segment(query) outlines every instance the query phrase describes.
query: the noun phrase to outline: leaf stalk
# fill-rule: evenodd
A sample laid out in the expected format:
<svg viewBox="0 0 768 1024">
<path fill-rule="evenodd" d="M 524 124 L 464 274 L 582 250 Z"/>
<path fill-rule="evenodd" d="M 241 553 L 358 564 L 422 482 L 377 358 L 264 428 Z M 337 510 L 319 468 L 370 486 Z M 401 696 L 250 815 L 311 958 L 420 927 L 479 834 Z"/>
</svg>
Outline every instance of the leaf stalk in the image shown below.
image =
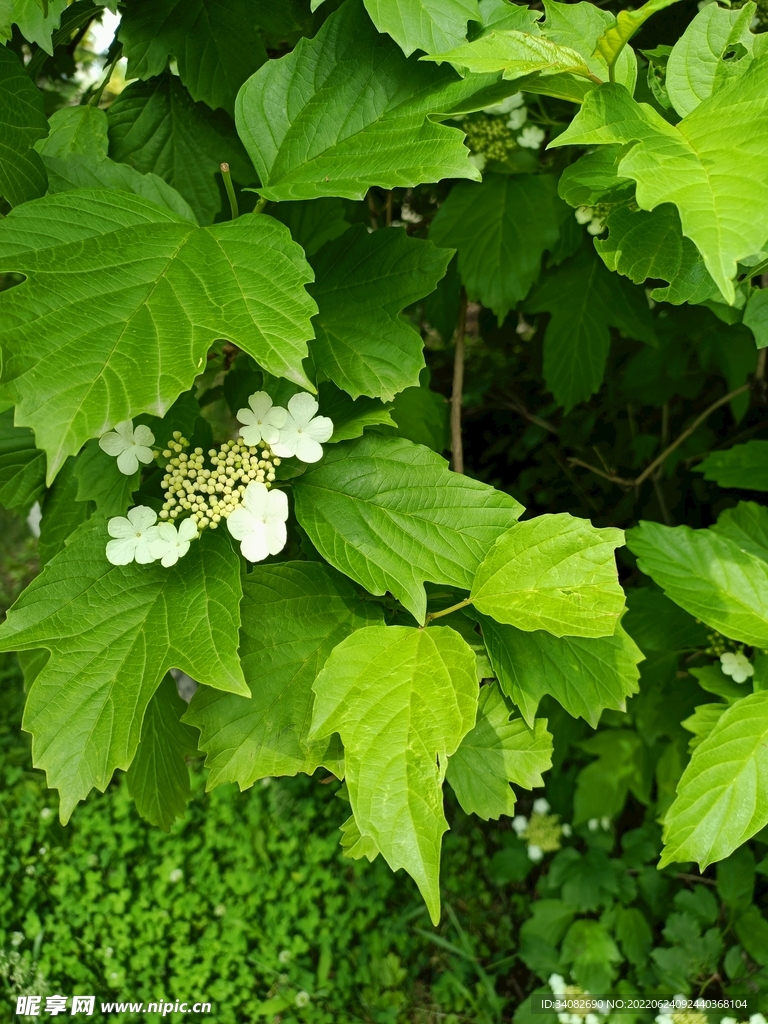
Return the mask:
<svg viewBox="0 0 768 1024">
<path fill-rule="evenodd" d="M 228 162 L 221 162 L 220 168 L 231 211 L 231 219 L 234 220 L 239 217 L 239 209 L 237 199 L 231 177 L 230 168 Z"/>
</svg>

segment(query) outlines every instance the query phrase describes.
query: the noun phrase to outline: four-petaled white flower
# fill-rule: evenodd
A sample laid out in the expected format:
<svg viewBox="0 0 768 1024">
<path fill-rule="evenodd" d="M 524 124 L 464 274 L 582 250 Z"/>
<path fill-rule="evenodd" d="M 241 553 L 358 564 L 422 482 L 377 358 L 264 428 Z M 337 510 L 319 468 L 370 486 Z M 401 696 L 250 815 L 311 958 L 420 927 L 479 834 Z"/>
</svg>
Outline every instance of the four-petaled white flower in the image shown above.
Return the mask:
<svg viewBox="0 0 768 1024">
<path fill-rule="evenodd" d="M 170 567 L 176 564 L 179 558 L 183 557 L 187 552 L 191 541 L 198 536 L 197 525 L 193 519 L 189 518 L 182 521 L 177 529 L 175 525 L 167 522 L 161 523 L 156 527 L 156 538 L 152 544 L 153 556 L 161 560 L 161 564 L 165 567 Z"/>
<path fill-rule="evenodd" d="M 288 416 L 286 409 L 278 406 L 274 406 L 271 398 L 266 392 L 260 391 L 251 395 L 248 400 L 249 408 L 243 408 L 238 411 L 237 418 L 242 425 L 240 435 L 248 446 L 255 446 L 262 441 L 271 445 L 279 439 L 281 429 L 284 425 Z"/>
<path fill-rule="evenodd" d="M 153 553 L 153 545 L 157 537 L 156 514 L 150 507 L 139 506 L 130 510 L 125 517 L 116 517 L 109 520 L 107 527 L 110 537 L 114 538 L 107 543 L 106 550 L 107 559 L 114 565 L 125 565 L 135 561 L 140 564 L 146 564 L 154 561 L 156 557 Z"/>
<path fill-rule="evenodd" d="M 251 562 L 261 561 L 270 554 L 278 554 L 286 544 L 287 536 L 285 523 L 288 517 L 288 501 L 284 491 L 268 489 L 263 483 L 252 481 L 246 488 L 243 498 L 243 504 L 232 512 L 227 519 L 227 524 L 230 534 L 241 542 L 240 547 L 242 555 Z"/>
<path fill-rule="evenodd" d="M 155 438 L 149 427 L 140 424 L 134 429 L 132 419 L 117 424 L 113 430 L 103 435 L 99 441 L 100 448 L 111 456 L 116 456 L 119 470 L 124 474 L 129 476 L 135 474 L 139 467 L 139 463 L 148 464 L 153 461 L 154 455 L 150 446 L 154 444 Z"/>
<path fill-rule="evenodd" d="M 329 440 L 333 432 L 333 423 L 330 418 L 316 415 L 319 403 L 309 394 L 304 392 L 293 396 L 288 403 L 287 419 L 279 434 L 279 440 L 275 443 L 270 443 L 275 454 L 282 458 L 296 456 L 305 463 L 316 463 L 322 456 L 321 443 Z"/>
<path fill-rule="evenodd" d="M 754 674 L 754 667 L 749 661 L 743 653 L 736 653 L 728 652 L 720 655 L 721 666 L 723 673 L 731 677 L 737 683 L 743 683 Z"/>
<path fill-rule="evenodd" d="M 539 149 L 545 137 L 545 133 L 542 129 L 535 125 L 531 125 L 524 128 L 517 140 L 519 146 L 535 150 Z"/>
<path fill-rule="evenodd" d="M 533 813 L 541 815 L 547 815 L 550 810 L 550 804 L 544 797 L 534 800 L 533 805 Z"/>
</svg>

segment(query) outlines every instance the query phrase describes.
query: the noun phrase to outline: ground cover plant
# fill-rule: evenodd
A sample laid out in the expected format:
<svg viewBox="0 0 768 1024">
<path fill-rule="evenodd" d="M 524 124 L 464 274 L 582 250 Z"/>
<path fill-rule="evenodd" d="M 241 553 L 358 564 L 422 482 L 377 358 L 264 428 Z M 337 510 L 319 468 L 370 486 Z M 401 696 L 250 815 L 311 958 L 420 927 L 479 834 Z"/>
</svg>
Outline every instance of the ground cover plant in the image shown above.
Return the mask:
<svg viewBox="0 0 768 1024">
<path fill-rule="evenodd" d="M 538 896 L 510 962 L 528 970 L 509 998 L 521 1007 L 533 981 L 703 991 L 760 991 L 767 925 L 752 899 L 757 843 L 768 822 L 768 543 L 765 349 L 768 344 L 768 62 L 765 8 L 651 0 L 636 11 L 557 2 L 354 0 L 297 3 L 50 0 L 12 0 L 0 10 L 0 274 L 0 504 L 20 516 L 40 507 L 39 572 L 0 625 L 0 651 L 18 652 L 25 677 L 24 729 L 66 825 L 78 805 L 122 772 L 139 815 L 163 830 L 187 812 L 190 760 L 203 759 L 207 789 L 299 774 L 339 780 L 343 855 L 406 870 L 438 926 L 446 800 L 480 821 L 506 822 L 508 882 L 520 884 L 539 863 L 527 896 Z M 98 82 L 78 90 L 76 71 L 88 33 L 107 7 L 121 15 Z M 656 906 L 634 877 L 677 880 Z M 186 708 L 170 670 L 186 673 L 200 684 Z M 579 873 L 601 880 L 603 894 L 579 895 Z M 494 1014 L 495 975 L 478 975 Z M 663 917 L 670 947 L 654 946 L 653 929 Z"/>
</svg>

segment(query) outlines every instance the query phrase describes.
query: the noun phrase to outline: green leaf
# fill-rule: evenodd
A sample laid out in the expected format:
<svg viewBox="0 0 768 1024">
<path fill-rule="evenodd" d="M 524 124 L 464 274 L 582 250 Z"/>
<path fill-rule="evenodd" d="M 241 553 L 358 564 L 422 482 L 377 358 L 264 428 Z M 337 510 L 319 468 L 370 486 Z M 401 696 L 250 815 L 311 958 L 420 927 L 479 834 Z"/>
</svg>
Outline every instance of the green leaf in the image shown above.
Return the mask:
<svg viewBox="0 0 768 1024">
<path fill-rule="evenodd" d="M 243 580 L 241 663 L 251 697 L 247 697 L 200 688 L 193 697 L 185 721 L 199 729 L 209 771 L 208 788 L 228 782 L 237 782 L 241 790 L 251 787 L 257 779 L 277 775 L 311 774 L 320 764 L 342 776 L 343 758 L 327 740 L 309 742 L 307 737 L 312 711 L 312 685 L 334 648 L 350 634 L 383 619 L 383 606 L 367 601 L 345 578 L 320 562 L 289 562 L 255 567 Z"/>
<path fill-rule="evenodd" d="M 15 54 L 4 46 L 0 46 L 0 159 L 0 194 L 13 207 L 45 194 L 47 183 L 45 169 L 39 156 L 33 149 L 34 143 L 48 134 L 48 126 L 44 111 L 43 96 L 28 76 Z"/>
<path fill-rule="evenodd" d="M 434 924 L 440 919 L 439 872 L 441 837 L 448 827 L 443 812 L 442 784 L 448 760 L 475 723 L 478 698 L 474 654 L 461 637 L 450 628 L 417 629 L 400 626 L 378 626 L 356 631 L 334 649 L 314 684 L 315 698 L 312 732 L 318 739 L 338 732 L 344 745 L 346 781 L 355 821 L 362 836 L 370 836 L 392 869 L 404 868 L 416 880 Z"/>
<path fill-rule="evenodd" d="M 119 163 L 108 158 L 108 121 L 105 111 L 90 105 L 67 107 L 55 112 L 50 119 L 50 135 L 36 146 L 48 175 L 48 194 L 77 189 L 100 188 L 116 189 L 139 195 L 195 223 L 196 219 L 191 207 L 176 190 L 155 174 L 142 174 L 127 164 Z"/>
<path fill-rule="evenodd" d="M 664 846 L 659 867 L 674 862 L 697 861 L 702 872 L 711 863 L 722 860 L 768 824 L 768 802 L 765 795 L 768 789 L 768 692 L 760 691 L 746 697 L 727 708 L 707 738 L 695 749 L 678 785 L 677 797 L 665 816 L 664 831 Z"/>
<path fill-rule="evenodd" d="M 656 301 L 665 301 L 678 305 L 685 302 L 693 304 L 720 298 L 719 289 L 708 272 L 701 256 L 691 240 L 683 236 L 677 208 L 671 204 L 663 204 L 651 212 L 633 209 L 628 205 L 622 205 L 610 213 L 606 221 L 609 237 L 595 239 L 595 247 L 608 268 L 630 278 L 636 284 L 641 284 L 649 278 L 669 281 L 668 287 L 654 287 L 650 296 Z"/>
<path fill-rule="evenodd" d="M 323 558 L 374 594 L 392 593 L 422 623 L 427 609 L 423 581 L 448 584 L 470 589 L 474 575 L 489 546 L 511 525 L 523 509 L 513 498 L 465 476 L 450 473 L 444 460 L 433 452 L 402 439 L 367 436 L 328 449 L 321 464 L 308 470 L 294 485 L 296 517 Z"/>
<path fill-rule="evenodd" d="M 401 314 L 403 309 L 431 292 L 445 272 L 453 254 L 451 250 L 437 249 L 431 242 L 410 238 L 402 228 L 370 232 L 362 225 L 354 225 L 339 238 L 326 244 L 312 259 L 317 279 L 309 290 L 319 306 L 314 322 L 315 338 L 310 347 L 312 358 L 319 372 L 355 398 L 364 395 L 390 401 L 406 387 L 418 385 L 420 371 L 424 365 L 422 338 L 419 333 Z"/>
<path fill-rule="evenodd" d="M 514 711 L 495 682 L 481 688 L 476 725 L 464 738 L 455 754 L 449 758 L 446 776 L 464 811 L 487 820 L 514 814 L 515 794 L 509 784 L 515 783 L 529 789 L 543 785 L 542 773 L 552 766 L 552 736 L 547 732 L 545 719 L 537 719 L 531 728 L 520 718 L 510 718 Z"/>
<path fill-rule="evenodd" d="M 255 22 L 256 13 L 251 0 L 135 0 L 127 8 L 121 20 L 118 36 L 128 63 L 126 74 L 127 79 L 148 79 L 164 72 L 170 55 L 177 59 L 179 77 L 195 101 L 204 101 L 211 109 L 222 108 L 232 112 L 237 91 L 246 79 L 268 59 Z"/>
<path fill-rule="evenodd" d="M 604 637 L 613 635 L 624 607 L 624 593 L 618 582 L 613 549 L 623 544 L 623 532 L 614 528 L 596 529 L 589 522 L 564 514 L 542 516 L 516 524 L 497 539 L 478 568 L 469 598 L 479 612 L 526 631 L 545 629 L 556 636 Z"/>
<path fill-rule="evenodd" d="M 709 530 L 693 530 L 685 526 L 671 528 L 649 522 L 641 522 L 639 526 L 627 532 L 627 545 L 638 558 L 638 566 L 658 584 L 670 598 L 691 614 L 730 638 L 763 648 L 768 646 L 768 564 L 753 555 L 743 552 L 735 542 Z"/>
<path fill-rule="evenodd" d="M 609 77 L 608 65 L 604 58 L 596 52 L 599 38 L 615 23 L 615 17 L 611 12 L 602 10 L 590 2 L 560 3 L 555 0 L 544 0 L 546 19 L 541 28 L 547 37 L 558 44 L 571 47 L 581 54 L 595 77 L 604 81 Z M 614 67 L 615 80 L 626 87 L 630 93 L 634 93 L 637 75 L 637 60 L 632 48 L 624 47 L 621 51 Z"/>
<path fill-rule="evenodd" d="M 322 415 L 329 417 L 333 421 L 334 428 L 329 444 L 360 437 L 368 426 L 395 426 L 391 414 L 392 406 L 371 398 L 361 397 L 355 400 L 329 382 L 324 382 L 319 385 L 319 404 Z"/>
<path fill-rule="evenodd" d="M 632 338 L 654 344 L 655 332 L 645 294 L 606 270 L 602 262 L 594 253 L 580 252 L 549 274 L 526 301 L 524 308 L 533 314 L 547 311 L 552 314 L 544 338 L 544 378 L 555 399 L 568 411 L 600 389 L 609 352 L 611 337 L 609 327 L 616 327 Z"/>
<path fill-rule="evenodd" d="M 558 185 L 558 195 L 573 207 L 586 206 L 595 206 L 599 204 L 613 204 L 632 197 L 633 187 L 631 180 L 620 178 L 618 174 L 618 163 L 623 153 L 623 147 L 618 145 L 607 145 L 581 156 L 572 164 L 565 168 L 560 177 Z"/>
<path fill-rule="evenodd" d="M 763 967 L 768 966 L 768 922 L 754 903 L 739 918 L 736 922 L 734 928 L 737 938 L 752 959 Z"/>
<path fill-rule="evenodd" d="M 743 684 L 738 684 L 722 671 L 722 667 L 718 661 L 717 663 L 696 668 L 690 668 L 690 673 L 697 681 L 700 687 L 707 692 L 722 697 L 729 703 L 742 698 L 747 692 Z M 720 711 L 724 710 L 724 705 L 719 705 Z M 684 727 L 694 732 L 683 722 Z M 698 705 L 699 708 L 707 705 Z"/>
<path fill-rule="evenodd" d="M 538 276 L 543 252 L 552 250 L 558 239 L 565 209 L 556 196 L 556 178 L 552 175 L 500 175 L 488 174 L 480 184 L 462 182 L 453 188 L 431 225 L 430 237 L 435 244 L 458 249 L 458 268 L 470 300 L 480 302 L 495 313 L 500 324 L 511 309 L 526 296 Z"/>
<path fill-rule="evenodd" d="M 752 331 L 758 349 L 768 348 L 768 289 L 755 289 L 750 293 L 743 315 L 743 323 Z"/>
<path fill-rule="evenodd" d="M 48 54 L 53 54 L 52 32 L 60 26 L 62 12 L 66 9 L 69 0 L 47 0 L 46 5 L 40 0 L 3 0 L 0 4 L 0 44 L 4 44 L 11 39 L 13 24 L 17 25 L 21 33 L 28 42 L 37 44 Z"/>
<path fill-rule="evenodd" d="M 741 502 L 734 508 L 724 510 L 719 516 L 716 524 L 711 527 L 712 531 L 734 542 L 743 551 L 768 563 L 768 508 L 753 502 Z"/>
<path fill-rule="evenodd" d="M 767 239 L 764 219 L 753 214 L 768 202 L 768 58 L 755 61 L 740 78 L 723 86 L 674 127 L 648 105 L 636 103 L 624 88 L 610 83 L 590 92 L 570 126 L 551 145 L 593 145 L 637 142 L 619 162 L 618 175 L 634 179 L 637 184 L 637 204 L 649 211 L 663 203 L 673 203 L 679 210 L 683 233 L 693 241 L 728 304 L 737 300 L 733 281 L 739 261 L 759 251 Z"/>
<path fill-rule="evenodd" d="M 359 0 L 349 0 L 327 20 L 313 39 L 303 38 L 291 53 L 262 67 L 241 89 L 236 106 L 237 128 L 261 180 L 260 195 L 272 200 L 305 199 L 331 195 L 361 200 L 371 185 L 390 188 L 454 177 L 479 180 L 480 174 L 470 162 L 461 131 L 435 123 L 428 115 L 445 111 L 475 87 L 458 81 L 452 72 L 408 61 L 392 40 L 377 33 Z"/>
<path fill-rule="evenodd" d="M 700 10 L 673 47 L 667 63 L 665 80 L 668 96 L 679 115 L 686 116 L 723 85 L 742 76 L 752 62 L 755 37 L 750 28 L 755 12 L 754 4 L 748 2 L 739 9 L 728 10 L 716 4 L 706 6 Z"/>
<path fill-rule="evenodd" d="M 26 428 L 14 426 L 14 413 L 12 408 L 0 413 L 0 506 L 23 515 L 41 497 L 45 489 L 45 454 L 36 449 L 32 432 Z"/>
<path fill-rule="evenodd" d="M 571 47 L 559 45 L 540 34 L 515 30 L 488 31 L 477 39 L 449 51 L 427 56 L 420 59 L 450 63 L 470 73 L 492 73 L 502 71 L 504 79 L 511 80 L 539 72 L 554 74 L 571 74 L 592 79 L 593 73 L 584 58 Z"/>
<path fill-rule="evenodd" d="M 604 32 L 597 41 L 595 52 L 600 54 L 610 69 L 614 66 L 622 51 L 629 41 L 652 15 L 678 1 L 679 0 L 648 0 L 637 10 L 622 10 L 618 12 L 615 23 Z"/>
<path fill-rule="evenodd" d="M 84 526 L 18 599 L 0 630 L 0 650 L 48 649 L 52 654 L 30 688 L 22 727 L 33 735 L 33 764 L 46 772 L 49 785 L 61 791 L 61 821 L 66 822 L 77 804 L 95 787 L 104 792 L 116 767 L 127 770 L 134 758 L 147 705 L 165 673 L 174 666 L 206 685 L 237 693 L 248 693 L 238 658 L 239 601 L 241 595 L 239 559 L 225 534 L 206 532 L 175 567 L 167 569 L 158 564 L 119 567 L 109 564 L 104 554 L 107 538 L 104 520 L 97 519 Z"/>
<path fill-rule="evenodd" d="M 599 638 L 557 637 L 542 630 L 527 632 L 483 616 L 480 620 L 484 639 L 493 668 L 502 688 L 518 708 L 526 722 L 532 727 L 538 706 L 544 695 L 551 694 L 573 718 L 582 717 L 596 729 L 603 709 L 622 711 L 626 711 L 626 698 L 638 692 L 638 663 L 643 660 L 642 652 L 619 624 L 614 635 Z"/>
<path fill-rule="evenodd" d="M 621 624 L 644 652 L 661 651 L 689 651 L 708 646 L 708 629 L 663 594 L 656 586 L 631 588 L 626 595 L 628 610 Z"/>
<path fill-rule="evenodd" d="M 768 491 L 768 441 L 753 440 L 733 447 L 725 451 L 711 453 L 693 470 L 703 473 L 706 480 L 715 481 L 720 487 L 762 491 Z"/>
<path fill-rule="evenodd" d="M 536 23 L 541 17 L 541 13 L 524 6 L 511 3 L 506 0 L 479 0 L 479 5 L 482 24 L 485 30 L 496 29 L 516 29 L 526 31 L 534 31 Z"/>
<path fill-rule="evenodd" d="M 127 163 L 143 174 L 156 174 L 179 192 L 189 204 L 201 224 L 210 224 L 221 207 L 220 163 L 229 162 L 235 181 L 250 185 L 254 180 L 251 166 L 238 139 L 232 121 L 221 112 L 212 112 L 205 104 L 195 103 L 176 75 L 166 74 L 146 82 L 138 81 L 131 84 L 114 100 L 108 111 L 110 157 L 119 162 Z"/>
<path fill-rule="evenodd" d="M 139 815 L 154 825 L 169 832 L 175 819 L 181 817 L 191 796 L 189 773 L 186 758 L 197 753 L 197 740 L 195 731 L 182 723 L 181 716 L 186 709 L 186 704 L 178 695 L 173 677 L 167 673 L 148 703 L 135 756 L 127 773 L 127 784 Z"/>
<path fill-rule="evenodd" d="M 647 757 L 643 743 L 637 732 L 626 729 L 605 729 L 579 745 L 585 752 L 599 758 L 579 771 L 574 798 L 574 824 L 580 824 L 594 818 L 615 818 L 621 813 L 630 790 L 641 803 L 649 804 L 651 777 L 647 769 L 648 765 Z"/>
<path fill-rule="evenodd" d="M 128 477 L 119 470 L 116 459 L 106 454 L 99 446 L 98 440 L 92 438 L 74 462 L 74 474 L 76 481 L 76 498 L 78 502 L 91 501 L 102 516 L 109 517 L 117 515 L 124 515 L 131 503 L 133 492 L 138 489 L 140 481 L 140 470 Z"/>
<path fill-rule="evenodd" d="M 313 200 L 290 202 L 283 202 L 270 206 L 269 213 L 288 227 L 294 240 L 300 244 L 308 257 L 312 256 L 327 243 L 344 234 L 350 226 L 346 218 L 346 210 L 344 201 L 335 197 L 325 197 Z"/>
<path fill-rule="evenodd" d="M 481 22 L 481 15 L 477 0 L 365 0 L 366 9 L 379 32 L 387 33 L 395 40 L 408 57 L 417 49 L 432 53 L 457 45 L 465 39 L 468 21 Z"/>
<path fill-rule="evenodd" d="M 699 704 L 695 709 L 694 714 L 681 722 L 682 727 L 694 735 L 689 742 L 689 750 L 693 751 L 713 730 L 727 706 L 724 702 L 717 703 Z"/>
<path fill-rule="evenodd" d="M 397 395 L 392 407 L 392 417 L 396 425 L 396 435 L 430 448 L 439 454 L 450 448 L 449 404 L 445 397 L 425 387 L 409 387 Z"/>
<path fill-rule="evenodd" d="M 613 940 L 603 924 L 595 920 L 579 919 L 571 925 L 563 941 L 561 956 L 562 962 L 569 965 L 574 980 L 584 991 L 595 992 L 607 992 L 618 971 L 613 965 L 622 961 L 621 955 Z"/>
<path fill-rule="evenodd" d="M 357 860 L 365 857 L 371 862 L 376 859 L 380 852 L 373 839 L 369 836 L 362 836 L 352 814 L 340 827 L 343 834 L 340 843 L 343 849 L 343 856 Z"/>
<path fill-rule="evenodd" d="M 25 273 L 27 281 L 0 294 L 0 345 L 4 350 L 3 384 L 17 406 L 16 423 L 34 428 L 38 446 L 47 452 L 49 480 L 53 478 L 68 454 L 75 454 L 85 441 L 144 411 L 162 416 L 178 394 L 189 388 L 214 340 L 225 337 L 254 357 L 265 369 L 311 388 L 302 368 L 314 305 L 303 286 L 312 276 L 301 251 L 283 226 L 265 215 L 245 215 L 233 222 L 202 229 L 143 199 L 120 192 L 86 191 L 64 193 L 21 206 L 0 223 L 0 272 Z"/>
<path fill-rule="evenodd" d="M 81 502 L 77 501 L 78 481 L 75 473 L 76 460 L 68 459 L 42 502 L 38 554 L 41 565 L 45 565 L 64 547 L 80 525 L 90 518 L 93 508 L 91 502 Z"/>
</svg>

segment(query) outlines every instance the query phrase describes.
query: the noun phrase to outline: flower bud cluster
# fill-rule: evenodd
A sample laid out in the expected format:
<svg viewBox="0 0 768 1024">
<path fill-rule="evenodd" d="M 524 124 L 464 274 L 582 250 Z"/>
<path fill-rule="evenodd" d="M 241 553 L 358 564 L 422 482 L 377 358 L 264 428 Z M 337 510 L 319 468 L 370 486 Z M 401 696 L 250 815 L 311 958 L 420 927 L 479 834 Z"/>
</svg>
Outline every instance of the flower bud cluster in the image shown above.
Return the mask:
<svg viewBox="0 0 768 1024">
<path fill-rule="evenodd" d="M 190 446 L 187 440 L 177 430 L 162 453 L 168 462 L 162 484 L 165 500 L 159 517 L 164 520 L 172 520 L 189 511 L 199 530 L 207 528 L 216 529 L 223 518 L 227 519 L 241 504 L 248 484 L 255 481 L 270 489 L 275 478 L 275 469 L 281 462 L 268 444 L 262 442 L 257 446 L 249 446 L 241 439 L 228 441 L 208 451 L 208 463 L 201 447 L 188 454 L 185 450 Z"/>
<path fill-rule="evenodd" d="M 609 207 L 604 205 L 598 205 L 593 207 L 582 206 L 577 208 L 574 215 L 578 223 L 582 225 L 586 225 L 588 233 L 594 236 L 601 234 L 605 229 L 605 222 L 609 212 Z"/>
</svg>

